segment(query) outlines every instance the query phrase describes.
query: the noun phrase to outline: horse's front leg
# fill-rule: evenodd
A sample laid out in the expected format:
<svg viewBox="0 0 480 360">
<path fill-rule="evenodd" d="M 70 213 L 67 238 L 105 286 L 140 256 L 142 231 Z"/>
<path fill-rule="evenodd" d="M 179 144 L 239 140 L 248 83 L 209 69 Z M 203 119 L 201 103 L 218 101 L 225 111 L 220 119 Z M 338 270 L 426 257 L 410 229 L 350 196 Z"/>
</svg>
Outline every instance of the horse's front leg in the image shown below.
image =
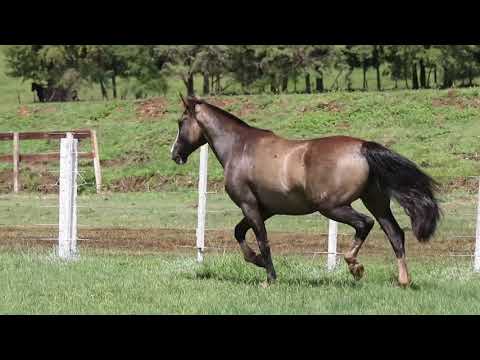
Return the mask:
<svg viewBox="0 0 480 360">
<path fill-rule="evenodd" d="M 276 279 L 276 274 L 271 257 L 270 247 L 268 241 L 267 234 L 264 222 L 264 218 L 256 201 L 244 201 L 240 206 L 245 217 L 248 223 L 253 230 L 255 234 L 256 238 L 263 260 L 263 264 L 266 269 L 267 275 L 267 283 L 269 284 L 273 283 Z"/>
<path fill-rule="evenodd" d="M 262 254 L 256 254 L 255 251 L 250 248 L 246 241 L 246 234 L 251 227 L 247 218 L 245 216 L 236 226 L 234 231 L 234 235 L 236 239 L 239 244 L 241 250 L 246 261 L 254 264 L 260 267 L 265 267 L 265 263 Z"/>
</svg>

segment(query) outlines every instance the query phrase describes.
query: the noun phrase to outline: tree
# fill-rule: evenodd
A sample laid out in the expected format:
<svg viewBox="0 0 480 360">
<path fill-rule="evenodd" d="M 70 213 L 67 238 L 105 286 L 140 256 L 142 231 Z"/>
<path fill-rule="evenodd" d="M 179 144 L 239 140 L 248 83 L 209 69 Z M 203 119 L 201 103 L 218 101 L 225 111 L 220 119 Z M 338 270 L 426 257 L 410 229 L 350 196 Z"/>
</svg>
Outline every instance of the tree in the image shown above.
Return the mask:
<svg viewBox="0 0 480 360">
<path fill-rule="evenodd" d="M 222 45 L 203 45 L 198 50 L 198 54 L 196 55 L 195 66 L 198 72 L 202 73 L 203 77 L 203 94 L 208 95 L 212 89 L 219 94 L 222 90 L 220 81 L 222 74 L 226 73 L 226 68 L 228 60 L 228 46 Z"/>
<path fill-rule="evenodd" d="M 480 54 L 478 45 L 443 45 L 436 47 L 440 50 L 440 54 L 438 62 L 443 71 L 443 82 L 442 87 L 445 88 L 452 87 L 457 79 L 462 81 L 461 86 L 472 86 L 474 77 L 480 75 L 480 63 L 479 65 Z"/>
<path fill-rule="evenodd" d="M 127 45 L 122 48 L 120 54 L 126 62 L 126 70 L 123 75 L 126 81 L 126 85 L 123 92 L 122 97 L 124 97 L 129 93 L 133 93 L 136 98 L 142 98 L 152 93 L 156 94 L 161 93 L 166 93 L 168 86 L 167 80 L 162 70 L 166 61 L 165 57 L 159 55 L 154 45 Z"/>
<path fill-rule="evenodd" d="M 402 79 L 404 80 L 407 88 L 409 88 L 408 80 L 411 76 L 412 82 L 412 89 L 419 89 L 417 68 L 418 54 L 421 47 L 417 45 L 388 45 L 384 46 L 385 52 L 385 58 L 389 66 L 389 71 L 392 79 L 396 82 Z"/>
<path fill-rule="evenodd" d="M 237 45 L 233 46 L 228 46 L 227 51 L 226 71 L 231 74 L 234 80 L 239 82 L 243 93 L 246 93 L 255 82 L 263 75 L 259 65 L 258 59 L 256 55 L 255 47 L 252 45 Z"/>
<path fill-rule="evenodd" d="M 257 63 L 262 75 L 270 84 L 270 91 L 275 94 L 279 93 L 279 86 L 281 83 L 285 84 L 284 78 L 295 72 L 295 62 L 294 64 L 292 47 L 284 45 L 276 46 L 263 46 L 257 45 L 254 46 Z M 286 90 L 285 86 L 281 87 Z"/>
<path fill-rule="evenodd" d="M 300 72 L 304 74 L 305 78 L 305 93 L 311 93 L 311 87 L 310 76 L 315 75 L 315 88 L 317 92 L 324 92 L 323 75 L 324 71 L 329 65 L 331 61 L 333 47 L 329 45 L 297 45 L 292 47 L 293 51 L 293 60 L 295 73 Z"/>
<path fill-rule="evenodd" d="M 127 64 L 128 47 L 116 45 L 87 45 L 85 48 L 85 55 L 82 59 L 81 67 L 84 76 L 95 82 L 99 82 L 101 89 L 103 98 L 108 98 L 106 91 L 106 85 L 110 79 L 112 89 L 112 94 L 113 98 L 117 98 L 117 78 L 126 75 L 128 67 Z"/>
<path fill-rule="evenodd" d="M 165 63 L 161 73 L 168 75 L 173 75 L 179 77 L 184 83 L 189 96 L 194 95 L 195 91 L 194 86 L 194 76 L 200 69 L 200 65 L 202 46 L 200 45 L 178 45 L 172 46 L 162 45 L 158 45 L 154 47 L 157 55 L 165 59 Z"/>
<path fill-rule="evenodd" d="M 60 87 L 68 91 L 79 84 L 81 77 L 79 71 L 79 64 L 85 53 L 85 47 L 76 45 L 19 45 L 6 48 L 7 74 L 14 77 L 19 77 L 23 80 L 31 80 L 51 88 L 56 87 Z"/>
</svg>

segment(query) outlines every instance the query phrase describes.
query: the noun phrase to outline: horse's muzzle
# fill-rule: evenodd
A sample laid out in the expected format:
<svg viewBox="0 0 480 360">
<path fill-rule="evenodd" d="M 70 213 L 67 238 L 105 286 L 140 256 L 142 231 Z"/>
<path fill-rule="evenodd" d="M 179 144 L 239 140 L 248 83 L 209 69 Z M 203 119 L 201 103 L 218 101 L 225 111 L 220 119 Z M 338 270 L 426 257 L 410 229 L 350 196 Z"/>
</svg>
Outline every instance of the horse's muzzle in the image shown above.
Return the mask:
<svg viewBox="0 0 480 360">
<path fill-rule="evenodd" d="M 172 160 L 176 162 L 177 164 L 182 165 L 186 163 L 187 162 L 187 158 L 182 157 L 180 154 L 175 154 L 173 155 L 172 156 Z"/>
</svg>

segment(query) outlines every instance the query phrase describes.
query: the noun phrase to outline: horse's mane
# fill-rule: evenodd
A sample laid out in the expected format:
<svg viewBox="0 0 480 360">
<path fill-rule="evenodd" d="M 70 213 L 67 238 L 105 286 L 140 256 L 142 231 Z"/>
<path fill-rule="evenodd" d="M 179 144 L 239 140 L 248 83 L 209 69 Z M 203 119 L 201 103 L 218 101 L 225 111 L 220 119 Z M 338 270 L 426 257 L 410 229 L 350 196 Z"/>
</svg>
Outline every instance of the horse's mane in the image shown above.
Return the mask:
<svg viewBox="0 0 480 360">
<path fill-rule="evenodd" d="M 218 107 L 202 99 L 201 99 L 194 97 L 189 97 L 188 100 L 191 105 L 201 104 L 205 105 L 210 109 L 217 113 L 241 126 L 249 128 L 254 129 L 270 132 L 272 131 L 258 128 L 251 126 L 236 116 L 230 113 L 225 110 Z"/>
</svg>

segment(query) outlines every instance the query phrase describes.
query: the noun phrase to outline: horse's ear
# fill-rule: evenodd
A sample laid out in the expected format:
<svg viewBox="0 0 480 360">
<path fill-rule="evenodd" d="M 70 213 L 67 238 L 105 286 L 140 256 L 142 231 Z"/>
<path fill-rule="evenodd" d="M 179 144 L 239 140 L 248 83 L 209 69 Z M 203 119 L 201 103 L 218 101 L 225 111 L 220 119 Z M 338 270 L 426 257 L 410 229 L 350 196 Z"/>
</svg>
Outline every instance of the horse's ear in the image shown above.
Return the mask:
<svg viewBox="0 0 480 360">
<path fill-rule="evenodd" d="M 185 108 L 188 109 L 188 104 L 185 100 L 181 93 L 179 93 L 180 99 L 181 97 L 182 103 L 183 103 Z"/>
</svg>

